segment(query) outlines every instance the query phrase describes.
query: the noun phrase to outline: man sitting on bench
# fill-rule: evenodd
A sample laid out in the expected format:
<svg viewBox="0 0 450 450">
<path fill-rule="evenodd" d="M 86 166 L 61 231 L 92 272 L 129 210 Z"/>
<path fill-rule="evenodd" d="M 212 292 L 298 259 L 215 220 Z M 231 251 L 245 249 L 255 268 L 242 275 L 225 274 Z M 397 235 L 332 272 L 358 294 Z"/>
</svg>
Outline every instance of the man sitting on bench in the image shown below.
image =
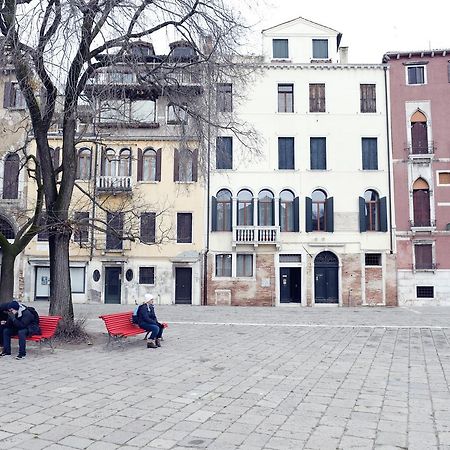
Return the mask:
<svg viewBox="0 0 450 450">
<path fill-rule="evenodd" d="M 41 334 L 38 317 L 34 314 L 25 306 L 20 304 L 16 301 L 13 301 L 7 304 L 8 316 L 7 321 L 2 324 L 6 326 L 3 331 L 3 351 L 0 356 L 7 356 L 11 355 L 11 337 L 17 335 L 19 339 L 19 353 L 16 359 L 23 359 L 26 355 L 26 337 L 34 335 Z"/>
<path fill-rule="evenodd" d="M 137 313 L 138 326 L 143 329 L 147 331 L 151 332 L 150 337 L 147 342 L 147 348 L 154 348 L 161 347 L 161 339 L 164 328 L 162 324 L 159 323 L 155 314 L 153 303 L 153 294 L 145 294 L 145 302 L 139 306 Z"/>
</svg>

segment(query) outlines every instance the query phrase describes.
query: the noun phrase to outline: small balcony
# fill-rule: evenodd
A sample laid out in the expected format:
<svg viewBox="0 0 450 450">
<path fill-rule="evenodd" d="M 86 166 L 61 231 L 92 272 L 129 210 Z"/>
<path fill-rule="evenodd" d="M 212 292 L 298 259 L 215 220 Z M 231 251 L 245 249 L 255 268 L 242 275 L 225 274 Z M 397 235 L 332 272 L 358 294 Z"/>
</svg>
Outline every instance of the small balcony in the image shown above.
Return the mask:
<svg viewBox="0 0 450 450">
<path fill-rule="evenodd" d="M 238 226 L 233 228 L 233 238 L 234 236 L 233 244 L 234 246 L 240 244 L 257 246 L 260 245 L 276 245 L 278 248 L 280 244 L 279 227 L 277 226 Z"/>
<path fill-rule="evenodd" d="M 414 233 L 419 232 L 431 232 L 435 231 L 436 227 L 436 223 L 435 220 L 422 221 L 418 221 L 410 220 L 411 231 Z"/>
<path fill-rule="evenodd" d="M 98 194 L 103 193 L 111 194 L 122 193 L 131 193 L 132 187 L 132 183 L 131 176 L 98 176 L 96 184 Z"/>
<path fill-rule="evenodd" d="M 430 164 L 434 157 L 435 149 L 436 149 L 434 141 L 429 141 L 428 143 L 420 144 L 415 145 L 409 142 L 406 147 L 409 156 L 409 160 L 413 163 L 422 164 Z"/>
</svg>

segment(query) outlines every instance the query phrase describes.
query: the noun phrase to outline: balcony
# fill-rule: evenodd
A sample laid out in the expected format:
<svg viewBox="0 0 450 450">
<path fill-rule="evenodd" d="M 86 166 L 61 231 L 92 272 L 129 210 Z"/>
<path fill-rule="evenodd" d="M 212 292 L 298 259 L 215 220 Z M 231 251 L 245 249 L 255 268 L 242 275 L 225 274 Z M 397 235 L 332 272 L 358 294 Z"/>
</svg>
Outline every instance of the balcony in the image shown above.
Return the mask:
<svg viewBox="0 0 450 450">
<path fill-rule="evenodd" d="M 131 193 L 132 185 L 131 176 L 99 176 L 96 183 L 97 191 L 100 194 L 107 193 L 105 194 Z"/>
<path fill-rule="evenodd" d="M 409 159 L 412 163 L 421 164 L 430 164 L 434 157 L 435 149 L 436 149 L 434 141 L 430 141 L 427 145 L 413 145 L 412 143 L 408 143 L 406 147 L 408 151 Z"/>
<path fill-rule="evenodd" d="M 429 233 L 435 231 L 436 227 L 436 223 L 435 220 L 423 221 L 415 222 L 414 220 L 410 220 L 411 231 L 414 233 L 419 232 L 425 232 Z"/>
<path fill-rule="evenodd" d="M 233 242 L 233 246 L 238 245 L 236 244 L 252 245 L 256 247 L 259 245 L 276 245 L 278 248 L 280 244 L 279 230 L 279 226 L 238 226 L 233 228 L 233 234 L 234 238 Z"/>
</svg>

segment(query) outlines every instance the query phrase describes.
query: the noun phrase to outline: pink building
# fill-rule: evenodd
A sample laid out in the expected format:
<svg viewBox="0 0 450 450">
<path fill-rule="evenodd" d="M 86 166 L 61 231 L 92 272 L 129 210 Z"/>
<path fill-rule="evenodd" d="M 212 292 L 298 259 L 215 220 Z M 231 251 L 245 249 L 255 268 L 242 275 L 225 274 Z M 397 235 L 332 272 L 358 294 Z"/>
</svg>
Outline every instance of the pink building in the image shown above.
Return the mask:
<svg viewBox="0 0 450 450">
<path fill-rule="evenodd" d="M 450 305 L 450 87 L 450 50 L 435 50 L 410 52 L 388 52 L 382 60 L 390 65 L 390 82 L 393 170 L 395 202 L 398 284 L 398 294 L 399 304 L 409 304 Z"/>
</svg>

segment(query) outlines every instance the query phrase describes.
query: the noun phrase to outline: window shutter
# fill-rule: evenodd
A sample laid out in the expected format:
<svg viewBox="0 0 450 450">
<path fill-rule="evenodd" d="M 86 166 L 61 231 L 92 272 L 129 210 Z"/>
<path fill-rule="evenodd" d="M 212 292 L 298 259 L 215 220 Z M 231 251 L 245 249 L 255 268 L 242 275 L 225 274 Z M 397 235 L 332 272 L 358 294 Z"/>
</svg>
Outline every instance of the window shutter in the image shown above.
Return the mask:
<svg viewBox="0 0 450 450">
<path fill-rule="evenodd" d="M 305 212 L 306 222 L 305 224 L 306 232 L 312 232 L 313 230 L 312 211 L 312 199 L 308 197 L 306 197 L 305 208 Z"/>
<path fill-rule="evenodd" d="M 233 217 L 232 218 L 233 205 L 233 200 L 231 200 L 229 208 L 229 215 L 227 231 L 232 231 Z"/>
<path fill-rule="evenodd" d="M 365 198 L 361 197 L 359 197 L 359 224 L 360 232 L 365 232 L 367 231 L 366 226 L 366 207 Z"/>
<path fill-rule="evenodd" d="M 101 175 L 104 176 L 105 167 L 106 149 L 104 146 L 101 149 L 101 158 L 100 165 Z"/>
<path fill-rule="evenodd" d="M 387 211 L 387 201 L 386 197 L 382 197 L 379 204 L 380 206 L 380 231 L 385 232 L 389 231 L 388 230 Z"/>
<path fill-rule="evenodd" d="M 142 181 L 143 179 L 143 153 L 141 148 L 138 148 L 137 167 L 137 181 Z"/>
<path fill-rule="evenodd" d="M 4 91 L 3 108 L 5 108 L 6 109 L 11 107 L 11 101 L 12 87 L 12 83 L 10 82 L 6 82 L 4 86 Z"/>
<path fill-rule="evenodd" d="M 155 181 L 161 181 L 161 172 L 162 154 L 162 150 L 160 147 L 156 152 L 156 170 Z"/>
<path fill-rule="evenodd" d="M 293 231 L 298 232 L 299 230 L 299 197 L 295 197 L 294 199 L 293 206 L 293 221 L 294 227 Z"/>
<path fill-rule="evenodd" d="M 192 181 L 196 182 L 198 178 L 198 149 L 195 149 L 192 154 Z"/>
<path fill-rule="evenodd" d="M 54 171 L 58 169 L 59 165 L 60 157 L 60 149 L 61 148 L 57 147 L 52 151 L 51 155 L 52 157 L 52 163 L 53 169 Z"/>
<path fill-rule="evenodd" d="M 17 199 L 18 197 L 19 174 L 20 168 L 20 164 L 19 155 L 11 153 L 4 159 L 4 167 L 3 190 L 3 199 Z"/>
<path fill-rule="evenodd" d="M 174 181 L 179 181 L 179 153 L 178 149 L 174 149 Z"/>
<path fill-rule="evenodd" d="M 211 199 L 211 231 L 217 231 L 217 201 L 216 197 L 212 196 Z"/>
<path fill-rule="evenodd" d="M 330 232 L 334 232 L 334 202 L 333 197 L 331 197 L 326 200 L 325 204 L 326 212 L 326 230 L 324 231 Z"/>
</svg>

